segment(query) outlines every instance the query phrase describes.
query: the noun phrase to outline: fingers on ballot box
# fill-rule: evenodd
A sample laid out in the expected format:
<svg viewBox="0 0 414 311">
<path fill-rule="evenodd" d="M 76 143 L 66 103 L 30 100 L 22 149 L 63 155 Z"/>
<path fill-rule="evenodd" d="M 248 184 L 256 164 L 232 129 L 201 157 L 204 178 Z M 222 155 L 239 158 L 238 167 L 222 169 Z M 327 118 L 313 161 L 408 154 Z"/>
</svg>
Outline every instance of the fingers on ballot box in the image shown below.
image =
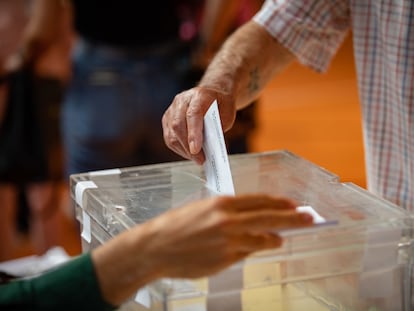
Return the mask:
<svg viewBox="0 0 414 311">
<path fill-rule="evenodd" d="M 131 310 L 172 311 L 210 311 L 239 310 L 247 311 L 306 310 L 385 310 L 414 310 L 412 281 L 414 228 L 413 219 L 408 212 L 386 201 L 351 183 L 342 183 L 337 176 L 287 151 L 277 151 L 228 156 L 236 194 L 255 193 L 266 193 L 274 196 L 291 198 L 318 217 L 318 221 L 313 227 L 280 231 L 284 241 L 280 248 L 255 253 L 217 274 L 202 279 L 161 279 L 139 290 L 121 309 Z M 158 164 L 91 172 L 71 176 L 71 196 L 81 228 L 82 250 L 86 252 L 104 243 L 121 232 L 146 221 L 168 210 L 192 201 L 216 195 L 207 185 L 203 167 L 189 161 Z"/>
</svg>

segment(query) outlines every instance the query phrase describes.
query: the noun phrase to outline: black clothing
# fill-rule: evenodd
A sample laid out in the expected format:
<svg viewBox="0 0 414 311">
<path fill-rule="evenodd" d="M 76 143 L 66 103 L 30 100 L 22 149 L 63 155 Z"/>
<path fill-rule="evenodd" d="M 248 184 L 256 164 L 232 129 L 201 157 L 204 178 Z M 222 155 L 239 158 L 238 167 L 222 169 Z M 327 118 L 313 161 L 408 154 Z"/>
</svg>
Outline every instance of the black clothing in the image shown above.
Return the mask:
<svg viewBox="0 0 414 311">
<path fill-rule="evenodd" d="M 149 46 L 165 41 L 171 41 L 178 38 L 180 21 L 177 4 L 179 0 L 150 1 L 128 0 L 72 0 L 74 10 L 75 24 L 75 28 L 79 35 L 92 42 L 107 45 L 125 47 L 138 47 Z M 162 21 L 161 23 L 153 21 Z"/>
</svg>

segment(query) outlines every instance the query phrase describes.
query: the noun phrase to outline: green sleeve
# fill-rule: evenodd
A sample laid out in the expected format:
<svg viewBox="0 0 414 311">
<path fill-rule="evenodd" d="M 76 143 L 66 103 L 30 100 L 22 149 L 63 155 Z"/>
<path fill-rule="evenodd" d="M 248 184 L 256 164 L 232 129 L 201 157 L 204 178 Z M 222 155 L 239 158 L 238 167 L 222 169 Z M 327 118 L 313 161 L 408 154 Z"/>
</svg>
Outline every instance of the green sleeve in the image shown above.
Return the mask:
<svg viewBox="0 0 414 311">
<path fill-rule="evenodd" d="M 102 298 L 90 254 L 83 254 L 64 265 L 40 276 L 30 279 L 13 281 L 5 285 L 0 286 L 0 310 L 85 310 L 114 310 L 114 307 L 104 302 Z"/>
</svg>

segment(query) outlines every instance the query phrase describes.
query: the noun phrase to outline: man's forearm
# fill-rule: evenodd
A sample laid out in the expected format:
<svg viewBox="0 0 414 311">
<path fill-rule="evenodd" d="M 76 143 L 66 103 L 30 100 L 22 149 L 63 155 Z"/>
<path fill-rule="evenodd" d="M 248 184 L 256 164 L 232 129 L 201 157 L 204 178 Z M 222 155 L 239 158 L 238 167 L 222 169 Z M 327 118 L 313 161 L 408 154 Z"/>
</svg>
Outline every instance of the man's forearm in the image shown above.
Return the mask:
<svg viewBox="0 0 414 311">
<path fill-rule="evenodd" d="M 235 100 L 238 109 L 242 108 L 247 105 L 255 99 L 263 88 L 271 79 L 276 74 L 286 67 L 294 58 L 292 54 L 275 40 L 265 29 L 252 20 L 238 29 L 225 43 L 207 69 L 200 83 L 200 86 L 216 89 L 232 96 Z"/>
</svg>

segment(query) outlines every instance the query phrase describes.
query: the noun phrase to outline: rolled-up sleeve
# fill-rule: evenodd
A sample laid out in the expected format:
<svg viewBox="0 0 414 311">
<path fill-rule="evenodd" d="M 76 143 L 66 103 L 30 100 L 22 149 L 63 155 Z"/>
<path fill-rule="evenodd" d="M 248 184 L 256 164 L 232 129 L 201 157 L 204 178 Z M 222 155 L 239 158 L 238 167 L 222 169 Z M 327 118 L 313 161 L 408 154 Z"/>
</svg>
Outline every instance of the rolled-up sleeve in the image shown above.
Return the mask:
<svg viewBox="0 0 414 311">
<path fill-rule="evenodd" d="M 294 54 L 301 63 L 310 67 L 319 72 L 326 71 L 332 59 L 345 37 L 350 27 L 350 11 L 348 1 L 340 0 L 267 0 L 260 11 L 253 17 L 254 21 L 261 25 L 281 44 Z"/>
</svg>

